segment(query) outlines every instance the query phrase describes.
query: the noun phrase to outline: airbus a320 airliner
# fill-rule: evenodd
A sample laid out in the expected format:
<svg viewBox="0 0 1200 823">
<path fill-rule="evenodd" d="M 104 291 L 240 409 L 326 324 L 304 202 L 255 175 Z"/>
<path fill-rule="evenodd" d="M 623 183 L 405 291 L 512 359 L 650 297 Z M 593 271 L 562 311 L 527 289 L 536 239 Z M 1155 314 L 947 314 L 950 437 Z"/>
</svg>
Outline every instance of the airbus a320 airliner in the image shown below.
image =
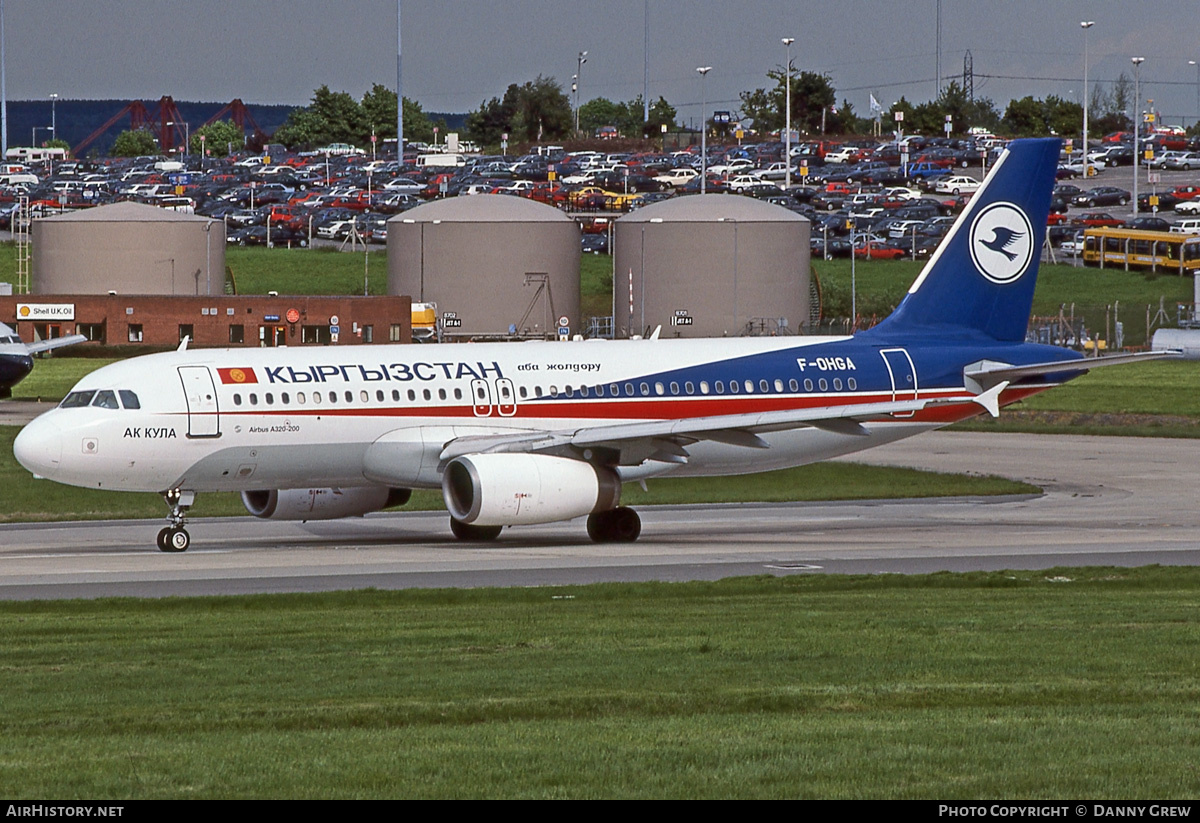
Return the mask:
<svg viewBox="0 0 1200 823">
<path fill-rule="evenodd" d="M 81 380 L 59 406 L 31 422 L 15 439 L 16 459 L 37 476 L 82 487 L 161 492 L 172 510 L 157 542 L 163 551 L 185 551 L 191 542 L 184 519 L 198 492 L 237 491 L 251 514 L 264 518 L 310 520 L 360 515 L 404 502 L 413 488 L 441 488 L 455 536 L 468 540 L 494 540 L 504 527 L 587 518 L 587 533 L 595 541 L 633 541 L 642 531 L 639 516 L 620 502 L 622 483 L 660 476 L 733 475 L 805 464 L 895 441 L 999 408 L 1066 381 L 1097 365 L 1128 361 L 1132 355 L 1091 360 L 1066 349 L 1024 342 L 1060 145 L 1050 139 L 1016 141 L 1006 150 L 896 310 L 874 329 L 852 336 L 264 349 L 186 350 L 140 357 L 101 368 Z"/>
</svg>

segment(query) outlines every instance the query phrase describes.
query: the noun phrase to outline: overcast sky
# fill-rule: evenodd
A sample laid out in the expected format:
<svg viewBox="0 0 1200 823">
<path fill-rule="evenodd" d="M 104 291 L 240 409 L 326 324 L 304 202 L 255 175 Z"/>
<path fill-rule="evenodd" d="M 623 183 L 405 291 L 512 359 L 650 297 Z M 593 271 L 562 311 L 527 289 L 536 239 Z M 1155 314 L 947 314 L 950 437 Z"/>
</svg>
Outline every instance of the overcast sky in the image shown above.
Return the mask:
<svg viewBox="0 0 1200 823">
<path fill-rule="evenodd" d="M 375 82 L 396 85 L 396 0 L 2 0 L 5 9 L 6 83 L 8 100 L 44 98 L 53 92 L 65 99 L 157 99 L 164 95 L 190 101 L 306 104 L 319 84 L 359 96 Z M 747 0 L 649 0 L 649 87 L 651 100 L 664 95 L 685 120 L 699 118 L 702 89 L 696 66 L 713 66 L 703 91 L 710 108 L 737 108 L 738 92 L 767 85 L 766 72 L 785 63 L 784 37 L 795 37 L 791 52 L 797 69 L 828 73 L 842 98 L 866 115 L 871 92 L 886 106 L 903 95 L 915 103 L 934 97 L 937 60 L 935 33 L 936 0 Z M 1143 56 L 1142 97 L 1153 98 L 1166 123 L 1192 123 L 1197 117 L 1198 70 L 1187 61 L 1200 59 L 1200 2 L 1186 0 L 942 0 L 942 78 L 961 80 L 965 51 L 972 52 L 976 96 L 990 97 L 1001 111 L 1012 97 L 1053 95 L 1081 99 L 1084 38 L 1079 21 L 1095 20 L 1088 34 L 1089 80 L 1110 84 L 1123 70 L 1132 76 L 1131 56 Z M 633 99 L 643 88 L 644 0 L 405 0 L 402 11 L 404 94 L 432 112 L 464 112 L 503 92 L 508 84 L 551 75 L 569 89 L 580 50 L 589 52 L 581 74 L 580 98 Z"/>
</svg>

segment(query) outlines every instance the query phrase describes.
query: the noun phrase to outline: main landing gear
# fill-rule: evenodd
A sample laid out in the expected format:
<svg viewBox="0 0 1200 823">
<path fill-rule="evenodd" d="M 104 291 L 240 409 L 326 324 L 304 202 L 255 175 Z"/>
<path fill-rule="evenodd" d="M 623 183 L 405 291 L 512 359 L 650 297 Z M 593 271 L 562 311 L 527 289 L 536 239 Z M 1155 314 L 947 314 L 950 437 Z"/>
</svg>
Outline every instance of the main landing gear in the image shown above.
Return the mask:
<svg viewBox="0 0 1200 823">
<path fill-rule="evenodd" d="M 630 507 L 621 507 L 589 515 L 587 521 L 587 531 L 590 538 L 596 543 L 615 542 L 635 542 L 640 535 L 641 524 L 639 515 Z"/>
<path fill-rule="evenodd" d="M 184 527 L 186 520 L 186 512 L 194 504 L 195 493 L 191 491 L 182 491 L 178 489 L 173 489 L 163 494 L 164 500 L 171 509 L 171 514 L 166 518 L 170 525 L 160 530 L 157 536 L 157 545 L 160 551 L 173 553 L 186 551 L 190 545 L 190 535 Z"/>
</svg>

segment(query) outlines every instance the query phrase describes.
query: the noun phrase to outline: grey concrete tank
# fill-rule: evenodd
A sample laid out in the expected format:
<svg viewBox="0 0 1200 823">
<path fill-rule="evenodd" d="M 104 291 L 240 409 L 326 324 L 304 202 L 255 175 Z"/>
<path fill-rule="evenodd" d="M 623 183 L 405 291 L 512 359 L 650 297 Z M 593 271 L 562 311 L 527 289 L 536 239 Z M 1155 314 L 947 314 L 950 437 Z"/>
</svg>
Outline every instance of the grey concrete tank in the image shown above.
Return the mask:
<svg viewBox="0 0 1200 823">
<path fill-rule="evenodd" d="M 614 268 L 614 328 L 617 336 L 648 333 L 661 324 L 663 336 L 706 337 L 797 333 L 809 317 L 809 221 L 783 207 L 739 195 L 695 195 L 675 198 L 638 209 L 616 221 Z"/>
<path fill-rule="evenodd" d="M 31 286 L 35 294 L 103 294 L 113 291 L 119 294 L 214 295 L 224 294 L 225 268 L 225 234 L 223 222 L 134 202 L 123 202 L 34 220 L 31 227 L 32 251 Z"/>
<path fill-rule="evenodd" d="M 521 197 L 501 195 L 474 195 L 437 200 L 401 213 L 388 221 L 388 293 L 409 295 L 414 302 L 435 302 L 446 333 L 452 336 L 508 335 L 511 331 L 528 335 L 555 334 L 564 316 L 571 334 L 580 331 L 580 234 L 577 224 L 558 209 Z"/>
</svg>

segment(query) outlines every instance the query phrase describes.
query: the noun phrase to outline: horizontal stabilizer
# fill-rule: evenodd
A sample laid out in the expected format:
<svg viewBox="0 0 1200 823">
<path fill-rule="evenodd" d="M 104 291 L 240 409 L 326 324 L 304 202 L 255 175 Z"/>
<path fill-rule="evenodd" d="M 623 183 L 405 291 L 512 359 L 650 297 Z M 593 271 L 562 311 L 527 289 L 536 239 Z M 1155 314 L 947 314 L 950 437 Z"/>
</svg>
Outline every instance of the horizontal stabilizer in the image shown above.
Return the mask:
<svg viewBox="0 0 1200 823">
<path fill-rule="evenodd" d="M 1009 383 L 1028 377 L 1081 372 L 1105 366 L 1121 365 L 1147 360 L 1180 358 L 1181 353 L 1177 351 L 1160 351 L 1158 352 L 1141 352 L 1099 357 L 1047 362 L 1017 366 L 989 361 L 985 361 L 967 366 L 964 370 L 964 377 L 969 381 L 974 381 L 981 393 L 1003 381 Z"/>
<path fill-rule="evenodd" d="M 33 354 L 51 350 L 70 345 L 86 342 L 88 338 L 79 334 L 55 338 L 30 343 L 26 347 L 28 353 Z"/>
</svg>

